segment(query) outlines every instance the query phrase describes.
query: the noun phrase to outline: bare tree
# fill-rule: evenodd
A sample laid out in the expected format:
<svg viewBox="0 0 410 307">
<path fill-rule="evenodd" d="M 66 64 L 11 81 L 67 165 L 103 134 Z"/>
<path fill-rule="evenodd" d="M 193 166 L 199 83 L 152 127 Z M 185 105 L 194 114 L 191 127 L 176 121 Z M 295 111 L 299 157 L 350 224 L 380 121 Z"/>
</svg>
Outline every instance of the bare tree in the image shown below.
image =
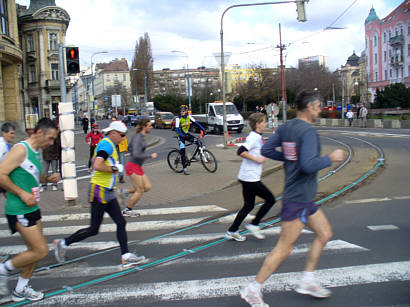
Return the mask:
<svg viewBox="0 0 410 307">
<path fill-rule="evenodd" d="M 135 51 L 130 72 L 131 86 L 132 92 L 135 93 L 138 88 L 138 94 L 144 93 L 145 84 L 144 79 L 146 77 L 147 92 L 148 100 L 151 96 L 151 89 L 153 81 L 153 61 L 151 44 L 150 39 L 148 33 L 145 33 L 143 37 L 140 37 L 135 46 Z"/>
</svg>

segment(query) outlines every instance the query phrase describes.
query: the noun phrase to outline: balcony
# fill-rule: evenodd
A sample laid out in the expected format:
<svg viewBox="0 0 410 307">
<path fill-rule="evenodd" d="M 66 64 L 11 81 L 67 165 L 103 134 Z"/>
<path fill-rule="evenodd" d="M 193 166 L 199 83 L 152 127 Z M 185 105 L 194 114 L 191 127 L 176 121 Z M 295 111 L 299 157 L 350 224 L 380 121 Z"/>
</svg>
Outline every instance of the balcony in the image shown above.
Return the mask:
<svg viewBox="0 0 410 307">
<path fill-rule="evenodd" d="M 389 41 L 389 43 L 391 46 L 402 45 L 404 44 L 404 36 L 400 34 L 390 38 Z"/>
<path fill-rule="evenodd" d="M 403 56 L 401 55 L 395 55 L 397 56 L 392 56 L 390 62 L 392 66 L 398 66 L 403 65 Z"/>
</svg>

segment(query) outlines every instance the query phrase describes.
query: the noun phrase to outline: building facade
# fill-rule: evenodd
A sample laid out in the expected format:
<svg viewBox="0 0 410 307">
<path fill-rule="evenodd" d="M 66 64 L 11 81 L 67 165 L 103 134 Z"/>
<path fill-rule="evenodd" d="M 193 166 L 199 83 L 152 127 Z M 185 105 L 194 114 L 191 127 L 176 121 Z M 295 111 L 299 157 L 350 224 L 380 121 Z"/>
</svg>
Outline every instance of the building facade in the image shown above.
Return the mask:
<svg viewBox="0 0 410 307">
<path fill-rule="evenodd" d="M 365 34 L 366 46 L 367 64 L 368 84 L 371 95 L 371 100 L 373 101 L 377 89 L 381 89 L 393 83 L 404 83 L 406 87 L 410 87 L 410 0 L 406 0 L 387 16 L 380 20 L 372 7 L 365 21 Z"/>
<path fill-rule="evenodd" d="M 329 69 L 328 64 L 328 60 L 326 56 L 320 55 L 316 55 L 318 56 L 311 56 L 299 59 L 298 60 L 298 67 L 300 68 L 304 66 L 307 67 L 314 65 L 319 66 L 321 66 L 327 69 Z"/>
<path fill-rule="evenodd" d="M 342 85 L 342 102 L 346 104 L 352 103 L 352 96 L 361 97 L 361 92 L 365 91 L 366 84 L 362 82 L 361 69 L 360 63 L 364 62 L 362 58 L 356 55 L 353 50 L 353 53 L 347 60 L 345 65 L 340 68 L 339 72 Z"/>
<path fill-rule="evenodd" d="M 14 0 L 0 0 L 0 25 L 1 29 L 0 36 L 0 122 L 5 121 L 13 121 L 22 123 L 22 104 L 20 99 L 18 78 L 21 64 L 23 60 L 23 53 L 21 49 L 18 31 L 16 5 Z"/>
</svg>

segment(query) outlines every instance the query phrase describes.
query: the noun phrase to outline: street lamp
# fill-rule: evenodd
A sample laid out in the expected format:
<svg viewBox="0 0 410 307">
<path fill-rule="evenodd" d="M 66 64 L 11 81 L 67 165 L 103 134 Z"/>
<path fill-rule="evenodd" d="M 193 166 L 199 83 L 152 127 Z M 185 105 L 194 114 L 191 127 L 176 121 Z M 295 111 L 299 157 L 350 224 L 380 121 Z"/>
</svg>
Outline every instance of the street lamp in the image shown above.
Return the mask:
<svg viewBox="0 0 410 307">
<path fill-rule="evenodd" d="M 99 51 L 101 52 L 96 52 L 91 55 L 91 78 L 92 92 L 93 102 L 93 106 L 94 118 L 95 116 L 95 109 L 94 86 L 93 66 L 93 59 L 94 55 L 100 54 L 104 54 L 109 52 L 107 51 Z M 89 106 L 88 107 L 88 116 L 91 124 L 91 117 Z"/>
<path fill-rule="evenodd" d="M 190 80 L 189 69 L 188 60 L 188 56 L 185 52 L 176 50 L 173 50 L 170 52 L 175 53 L 180 53 L 184 54 L 187 59 L 187 64 L 186 68 L 187 80 L 188 96 L 189 110 L 191 110 L 191 93 Z"/>
</svg>

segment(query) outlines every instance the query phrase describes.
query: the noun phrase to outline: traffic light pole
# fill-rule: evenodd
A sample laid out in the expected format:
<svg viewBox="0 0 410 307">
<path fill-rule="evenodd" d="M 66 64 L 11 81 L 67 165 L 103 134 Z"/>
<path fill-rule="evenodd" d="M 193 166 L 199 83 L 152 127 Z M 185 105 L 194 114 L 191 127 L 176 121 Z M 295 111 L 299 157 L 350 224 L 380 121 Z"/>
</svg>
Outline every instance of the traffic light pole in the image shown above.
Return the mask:
<svg viewBox="0 0 410 307">
<path fill-rule="evenodd" d="M 66 86 L 65 82 L 64 63 L 64 55 L 63 51 L 64 47 L 62 43 L 59 43 L 59 69 L 60 89 L 60 98 L 61 96 L 60 102 L 66 102 Z"/>
</svg>

